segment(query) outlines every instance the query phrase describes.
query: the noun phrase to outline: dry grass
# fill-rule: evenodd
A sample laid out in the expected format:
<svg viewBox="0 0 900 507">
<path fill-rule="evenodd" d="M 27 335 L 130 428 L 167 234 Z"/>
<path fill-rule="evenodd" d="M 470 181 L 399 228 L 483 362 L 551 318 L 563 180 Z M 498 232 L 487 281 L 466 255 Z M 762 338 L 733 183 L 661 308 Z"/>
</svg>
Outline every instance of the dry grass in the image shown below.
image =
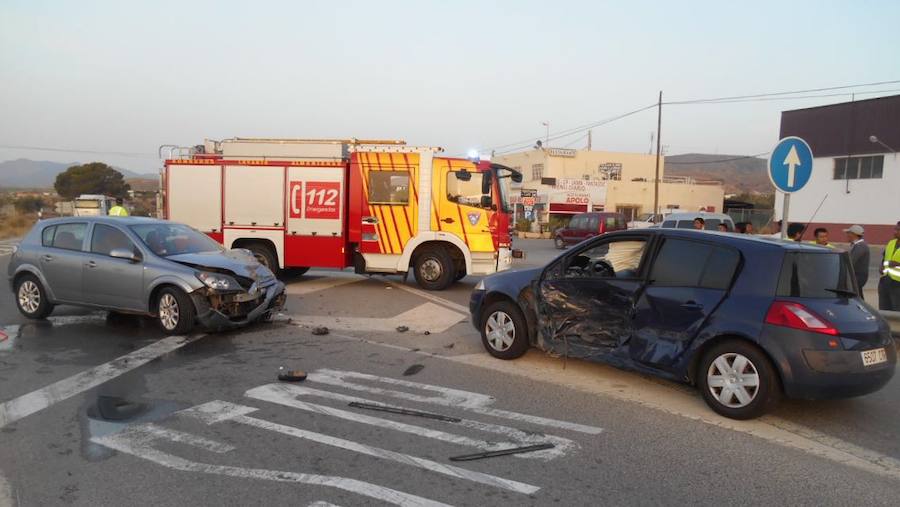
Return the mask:
<svg viewBox="0 0 900 507">
<path fill-rule="evenodd" d="M 30 214 L 20 214 L 13 216 L 6 216 L 0 217 L 0 239 L 17 238 L 22 237 L 34 224 L 37 220 L 36 215 Z"/>
</svg>

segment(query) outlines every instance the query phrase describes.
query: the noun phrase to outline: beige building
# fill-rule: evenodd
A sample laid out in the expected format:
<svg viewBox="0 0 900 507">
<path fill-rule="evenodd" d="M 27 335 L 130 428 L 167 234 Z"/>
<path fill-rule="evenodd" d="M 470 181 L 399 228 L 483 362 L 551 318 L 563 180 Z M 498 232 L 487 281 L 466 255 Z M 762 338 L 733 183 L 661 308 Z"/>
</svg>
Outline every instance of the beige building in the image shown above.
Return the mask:
<svg viewBox="0 0 900 507">
<path fill-rule="evenodd" d="M 522 183 L 513 185 L 514 195 L 520 195 L 519 189 L 537 190 L 536 207 L 541 222 L 546 222 L 551 214 L 569 214 L 586 211 L 622 211 L 629 220 L 643 213 L 653 212 L 656 155 L 556 148 L 543 148 L 493 157 L 493 161 L 520 171 L 523 175 Z M 724 196 L 723 185 L 718 181 L 700 181 L 684 177 L 666 177 L 664 172 L 665 160 L 663 156 L 660 162 L 659 209 L 664 212 L 669 210 L 722 212 Z"/>
</svg>

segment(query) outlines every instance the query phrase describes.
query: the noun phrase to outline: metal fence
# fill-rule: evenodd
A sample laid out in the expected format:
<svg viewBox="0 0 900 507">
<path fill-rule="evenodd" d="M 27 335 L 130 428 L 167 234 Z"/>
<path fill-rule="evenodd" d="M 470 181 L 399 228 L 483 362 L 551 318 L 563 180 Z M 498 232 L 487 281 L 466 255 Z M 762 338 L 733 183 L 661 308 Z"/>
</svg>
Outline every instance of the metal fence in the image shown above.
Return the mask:
<svg viewBox="0 0 900 507">
<path fill-rule="evenodd" d="M 774 210 L 770 209 L 765 210 L 755 209 L 730 209 L 726 212 L 736 224 L 740 222 L 751 222 L 757 234 L 771 228 L 774 215 Z"/>
</svg>

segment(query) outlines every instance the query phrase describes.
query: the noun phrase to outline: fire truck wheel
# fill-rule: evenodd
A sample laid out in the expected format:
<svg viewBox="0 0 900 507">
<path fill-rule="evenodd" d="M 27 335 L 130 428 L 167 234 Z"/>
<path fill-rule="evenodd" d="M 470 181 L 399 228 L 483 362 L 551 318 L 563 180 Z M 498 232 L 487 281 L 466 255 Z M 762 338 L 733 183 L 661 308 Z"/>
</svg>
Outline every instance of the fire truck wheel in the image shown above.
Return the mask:
<svg viewBox="0 0 900 507">
<path fill-rule="evenodd" d="M 269 247 L 264 244 L 258 243 L 252 243 L 245 247 L 250 251 L 251 251 L 258 261 L 272 271 L 276 276 L 280 274 L 279 271 L 280 271 L 275 253 Z"/>
<path fill-rule="evenodd" d="M 453 281 L 457 281 L 461 280 L 467 276 L 467 273 L 464 267 L 462 268 L 456 268 L 456 274 Z"/>
<path fill-rule="evenodd" d="M 417 283 L 423 288 L 427 290 L 442 290 L 446 288 L 454 281 L 456 274 L 452 257 L 449 254 L 445 249 L 438 247 L 429 247 L 417 255 L 414 262 L 414 272 Z"/>
</svg>

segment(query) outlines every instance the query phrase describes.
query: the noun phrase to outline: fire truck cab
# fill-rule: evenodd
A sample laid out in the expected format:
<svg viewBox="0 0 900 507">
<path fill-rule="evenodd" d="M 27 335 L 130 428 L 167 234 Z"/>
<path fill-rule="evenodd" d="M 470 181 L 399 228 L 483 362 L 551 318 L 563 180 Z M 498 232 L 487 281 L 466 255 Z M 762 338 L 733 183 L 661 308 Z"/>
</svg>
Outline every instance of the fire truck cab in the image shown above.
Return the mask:
<svg viewBox="0 0 900 507">
<path fill-rule="evenodd" d="M 289 270 L 303 273 L 311 267 L 344 269 L 352 266 L 357 273 L 407 273 L 411 266 L 420 287 L 440 291 L 468 274 L 484 275 L 509 268 L 514 257 L 509 230 L 510 182 L 521 180 L 520 172 L 489 162 L 439 156 L 442 148 L 409 146 L 402 141 L 267 139 L 236 138 L 185 148 L 170 147 L 162 174 L 165 218 L 193 226 L 229 248 L 247 248 L 274 271 Z"/>
</svg>

